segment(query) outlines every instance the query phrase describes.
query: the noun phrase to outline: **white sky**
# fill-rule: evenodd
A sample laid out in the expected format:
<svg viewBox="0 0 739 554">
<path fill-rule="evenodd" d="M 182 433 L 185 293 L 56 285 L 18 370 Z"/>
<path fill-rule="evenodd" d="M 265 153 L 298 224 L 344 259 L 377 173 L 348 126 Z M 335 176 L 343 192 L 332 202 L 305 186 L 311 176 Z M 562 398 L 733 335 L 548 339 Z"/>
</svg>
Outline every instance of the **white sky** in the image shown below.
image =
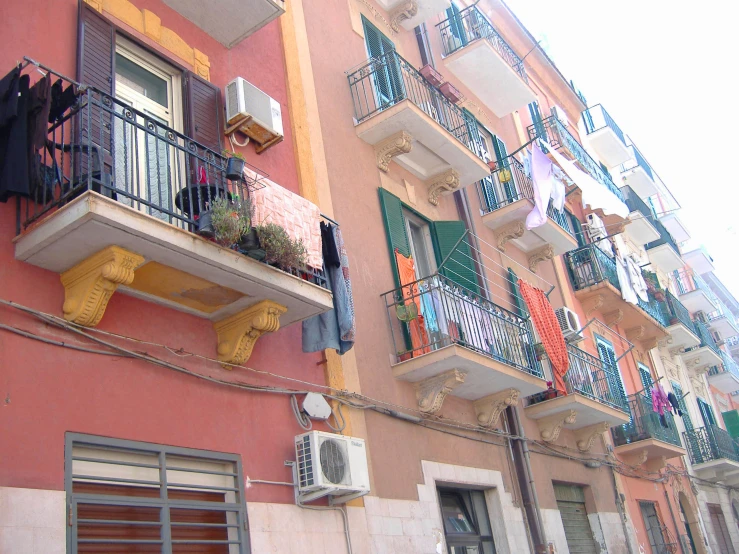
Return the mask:
<svg viewBox="0 0 739 554">
<path fill-rule="evenodd" d="M 573 80 L 591 105 L 602 103 L 625 134 L 629 135 L 683 207 L 678 216 L 688 228 L 692 237 L 688 247 L 704 245 L 712 256 L 717 274 L 734 295 L 739 299 L 739 213 L 739 176 L 730 167 L 735 160 L 739 166 L 739 115 L 735 107 L 739 86 L 739 46 L 737 31 L 739 4 L 734 0 L 703 0 L 699 2 L 654 0 L 506 0 L 507 4 L 542 45 L 566 77 Z"/>
</svg>

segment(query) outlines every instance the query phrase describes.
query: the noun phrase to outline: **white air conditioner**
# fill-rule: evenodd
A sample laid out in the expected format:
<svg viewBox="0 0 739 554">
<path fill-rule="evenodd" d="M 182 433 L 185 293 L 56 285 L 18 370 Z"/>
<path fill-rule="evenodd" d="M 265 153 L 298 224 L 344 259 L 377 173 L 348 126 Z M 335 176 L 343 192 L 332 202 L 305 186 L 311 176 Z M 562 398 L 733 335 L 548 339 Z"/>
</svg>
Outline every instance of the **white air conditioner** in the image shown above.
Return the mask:
<svg viewBox="0 0 739 554">
<path fill-rule="evenodd" d="M 261 146 L 256 149 L 258 153 L 284 139 L 281 109 L 280 103 L 241 77 L 237 77 L 226 86 L 226 134 L 230 134 L 236 131 L 241 131 Z"/>
<path fill-rule="evenodd" d="M 568 117 L 562 108 L 556 105 L 554 105 L 551 110 L 553 115 L 565 126 L 569 125 Z"/>
<path fill-rule="evenodd" d="M 718 331 L 712 331 L 711 334 L 713 338 L 717 345 L 723 345 L 724 343 L 721 333 Z"/>
<path fill-rule="evenodd" d="M 301 502 L 311 501 L 329 495 L 331 504 L 340 504 L 367 494 L 370 490 L 368 466 L 364 439 L 317 431 L 312 431 L 295 437 L 295 444 L 297 463 L 299 498 Z"/>
<path fill-rule="evenodd" d="M 554 310 L 561 329 L 565 338 L 569 342 L 579 342 L 585 338 L 577 332 L 580 330 L 580 322 L 577 313 L 566 307 L 561 307 Z"/>
</svg>

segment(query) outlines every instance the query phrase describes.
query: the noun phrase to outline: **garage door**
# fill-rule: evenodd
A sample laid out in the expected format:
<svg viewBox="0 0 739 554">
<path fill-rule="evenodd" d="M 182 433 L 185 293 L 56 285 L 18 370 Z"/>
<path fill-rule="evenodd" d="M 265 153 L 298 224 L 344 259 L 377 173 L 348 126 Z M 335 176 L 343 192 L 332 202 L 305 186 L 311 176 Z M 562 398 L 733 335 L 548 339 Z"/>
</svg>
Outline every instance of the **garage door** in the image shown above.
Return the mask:
<svg viewBox="0 0 739 554">
<path fill-rule="evenodd" d="M 585 507 L 584 491 L 581 487 L 565 485 L 554 485 L 555 496 L 565 532 L 568 548 L 571 554 L 599 554 L 595 543 Z"/>
</svg>

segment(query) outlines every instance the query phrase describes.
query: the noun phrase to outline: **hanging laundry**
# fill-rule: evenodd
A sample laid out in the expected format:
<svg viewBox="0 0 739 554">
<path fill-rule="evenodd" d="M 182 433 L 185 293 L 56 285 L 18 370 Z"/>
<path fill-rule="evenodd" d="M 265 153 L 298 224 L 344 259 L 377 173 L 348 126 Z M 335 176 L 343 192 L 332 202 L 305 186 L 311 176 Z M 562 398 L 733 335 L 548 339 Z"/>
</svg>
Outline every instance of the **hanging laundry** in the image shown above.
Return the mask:
<svg viewBox="0 0 739 554">
<path fill-rule="evenodd" d="M 668 401 L 672 407 L 672 412 L 674 415 L 678 415 L 682 417 L 682 412 L 679 405 L 679 402 L 676 396 L 673 392 L 669 392 L 667 396 Z"/>
<path fill-rule="evenodd" d="M 593 243 L 610 257 L 614 256 L 613 248 L 609 240 L 605 238 L 608 234 L 604 223 L 600 217 L 594 213 L 586 215 L 587 222 L 586 229 L 591 242 Z"/>
<path fill-rule="evenodd" d="M 615 258 L 615 263 L 618 281 L 619 281 L 619 287 L 621 290 L 622 297 L 625 301 L 634 305 L 638 305 L 638 298 L 636 292 L 633 290 L 626 261 L 620 256 Z"/>
<path fill-rule="evenodd" d="M 552 194 L 553 185 L 552 172 L 552 163 L 549 159 L 541 150 L 536 143 L 533 143 L 530 156 L 531 176 L 533 191 L 534 209 L 526 216 L 526 226 L 529 230 L 544 225 L 547 220 L 547 211 Z"/>
<path fill-rule="evenodd" d="M 412 347 L 412 353 L 413 357 L 430 352 L 429 339 L 421 306 L 420 296 L 417 283 L 414 262 L 412 257 L 404 257 L 396 248 L 395 255 L 398 272 L 402 289 L 402 295 L 405 302 L 411 302 L 415 303 L 419 316 L 408 323 Z"/>
<path fill-rule="evenodd" d="M 26 75 L 20 75 L 20 70 L 16 69 L 0 81 L 0 119 L 6 123 L 0 127 L 0 202 L 6 202 L 12 195 L 30 196 L 30 188 L 29 169 L 30 165 L 29 154 L 29 135 L 27 114 L 29 99 L 30 77 Z"/>
<path fill-rule="evenodd" d="M 664 416 L 665 411 L 670 411 L 670 404 L 666 393 L 660 382 L 659 384 L 658 382 L 652 391 L 652 408 L 654 412 L 659 414 L 660 416 Z"/>
<path fill-rule="evenodd" d="M 636 294 L 642 301 L 647 302 L 649 301 L 647 290 L 647 285 L 644 279 L 641 269 L 631 255 L 626 258 L 626 264 L 632 288 Z"/>
<path fill-rule="evenodd" d="M 566 395 L 567 393 L 564 378 L 569 368 L 569 359 L 566 343 L 555 313 L 548 299 L 543 291 L 519 279 L 518 283 L 521 295 L 527 307 L 536 330 L 542 342 L 553 369 L 554 379 L 557 389 Z"/>
</svg>

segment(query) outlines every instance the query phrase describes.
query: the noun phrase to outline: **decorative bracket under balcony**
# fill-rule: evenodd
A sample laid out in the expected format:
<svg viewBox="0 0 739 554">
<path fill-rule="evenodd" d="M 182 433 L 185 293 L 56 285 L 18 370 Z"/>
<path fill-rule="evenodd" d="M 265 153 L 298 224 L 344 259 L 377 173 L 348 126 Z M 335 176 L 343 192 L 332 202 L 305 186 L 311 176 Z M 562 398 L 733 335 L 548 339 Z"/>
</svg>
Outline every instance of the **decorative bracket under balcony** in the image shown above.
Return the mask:
<svg viewBox="0 0 739 554">
<path fill-rule="evenodd" d="M 241 365 L 249 359 L 257 340 L 265 333 L 278 331 L 280 325 L 279 318 L 286 311 L 286 307 L 269 300 L 264 300 L 234 315 L 213 324 L 218 338 L 217 352 L 219 361 L 224 362 L 225 369 L 233 369 L 233 365 Z"/>
<path fill-rule="evenodd" d="M 569 409 L 538 420 L 537 421 L 542 440 L 546 442 L 555 442 L 558 438 L 562 429 L 565 424 L 575 424 L 577 412 L 573 409 Z"/>
<path fill-rule="evenodd" d="M 552 245 L 547 243 L 546 245 L 534 251 L 530 254 L 528 258 L 529 266 L 530 270 L 535 273 L 538 265 L 541 262 L 551 260 L 554 258 L 555 253 Z"/>
<path fill-rule="evenodd" d="M 405 131 L 399 131 L 375 145 L 375 151 L 377 159 L 378 168 L 384 172 L 389 172 L 389 164 L 392 158 L 402 154 L 406 154 L 410 152 L 412 148 L 413 137 Z"/>
<path fill-rule="evenodd" d="M 416 384 L 416 396 L 419 408 L 424 414 L 430 415 L 435 414 L 441 409 L 444 399 L 452 390 L 465 382 L 466 373 L 457 369 L 453 369 L 437 375 L 423 380 Z"/>
<path fill-rule="evenodd" d="M 505 252 L 505 246 L 508 241 L 522 237 L 525 232 L 525 226 L 522 220 L 514 221 L 502 227 L 496 232 L 497 246 L 503 252 Z"/>
<path fill-rule="evenodd" d="M 389 13 L 391 26 L 395 32 L 399 32 L 401 22 L 416 16 L 418 12 L 418 0 L 405 0 Z"/>
<path fill-rule="evenodd" d="M 596 438 L 606 432 L 610 426 L 608 422 L 601 422 L 576 430 L 575 433 L 575 437 L 578 449 L 583 452 L 589 452 Z"/>
<path fill-rule="evenodd" d="M 582 306 L 586 314 L 586 318 L 591 318 L 595 311 L 597 311 L 602 308 L 605 303 L 605 298 L 603 294 L 597 294 L 590 297 L 583 301 Z"/>
<path fill-rule="evenodd" d="M 621 309 L 617 309 L 610 312 L 603 314 L 604 316 L 605 322 L 608 327 L 612 328 L 617 325 L 623 320 L 624 316 L 624 311 Z"/>
<path fill-rule="evenodd" d="M 439 196 L 443 195 L 447 195 L 452 193 L 459 188 L 460 184 L 459 176 L 458 172 L 453 169 L 450 169 L 433 177 L 427 181 L 428 189 L 428 199 L 431 204 L 438 207 L 439 201 Z"/>
<path fill-rule="evenodd" d="M 63 306 L 64 319 L 86 327 L 94 327 L 100 322 L 110 299 L 120 284 L 128 285 L 133 282 L 135 269 L 144 263 L 144 257 L 117 246 L 108 246 L 60 275 L 65 291 L 65 300 Z"/>
<path fill-rule="evenodd" d="M 629 465 L 634 467 L 638 467 L 644 465 L 647 461 L 649 457 L 649 451 L 646 449 L 640 451 L 636 451 L 630 454 L 623 457 L 624 461 Z"/>
<path fill-rule="evenodd" d="M 477 400 L 473 404 L 479 425 L 488 428 L 496 427 L 502 412 L 509 406 L 515 406 L 518 402 L 520 394 L 518 389 L 510 388 Z"/>
</svg>

